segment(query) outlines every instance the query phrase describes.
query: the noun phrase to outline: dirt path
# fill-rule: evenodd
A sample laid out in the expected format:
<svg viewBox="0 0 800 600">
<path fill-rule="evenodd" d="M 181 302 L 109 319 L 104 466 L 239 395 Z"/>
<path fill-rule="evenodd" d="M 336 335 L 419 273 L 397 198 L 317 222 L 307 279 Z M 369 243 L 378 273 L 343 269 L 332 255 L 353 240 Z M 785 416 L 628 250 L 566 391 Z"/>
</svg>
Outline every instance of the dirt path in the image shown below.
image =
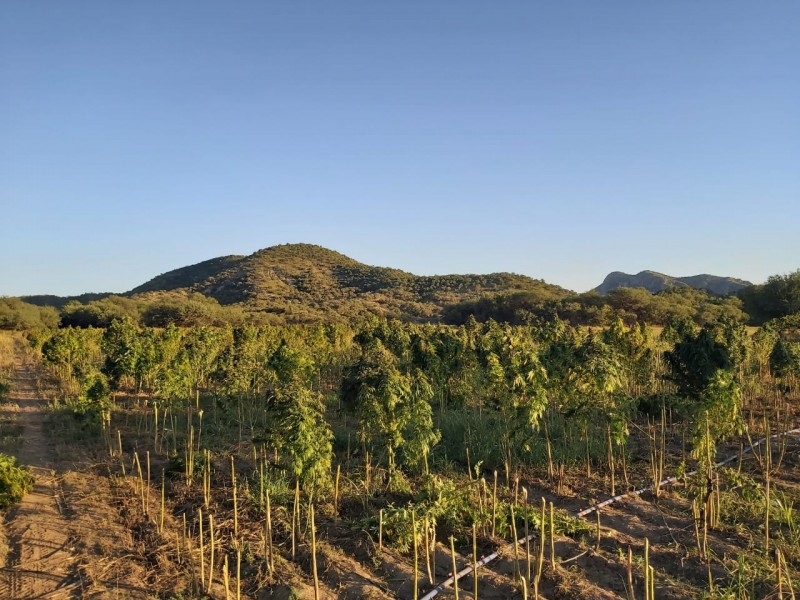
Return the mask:
<svg viewBox="0 0 800 600">
<path fill-rule="evenodd" d="M 9 548 L 4 567 L 0 573 L 0 597 L 12 599 L 23 598 L 71 598 L 80 585 L 75 571 L 77 559 L 71 548 L 69 531 L 70 527 L 57 470 L 44 428 L 43 401 L 37 398 L 34 370 L 22 364 L 16 366 L 15 386 L 10 400 L 19 406 L 18 423 L 23 426 L 22 443 L 18 452 L 18 462 L 30 466 L 35 479 L 34 489 L 18 504 L 11 508 L 6 516 L 6 532 Z"/>
<path fill-rule="evenodd" d="M 56 599 L 79 598 L 147 598 L 147 591 L 139 587 L 144 579 L 144 567 L 135 560 L 134 544 L 129 533 L 116 521 L 117 511 L 110 505 L 111 491 L 107 480 L 92 473 L 89 464 L 69 464 L 56 452 L 52 435 L 48 435 L 45 410 L 46 402 L 38 394 L 35 369 L 21 362 L 16 365 L 16 374 L 10 402 L 3 410 L 12 410 L 18 405 L 17 422 L 23 429 L 17 454 L 19 462 L 30 467 L 35 479 L 35 488 L 5 514 L 3 530 L 7 548 L 0 572 L 0 598 L 12 600 L 38 598 Z"/>
</svg>

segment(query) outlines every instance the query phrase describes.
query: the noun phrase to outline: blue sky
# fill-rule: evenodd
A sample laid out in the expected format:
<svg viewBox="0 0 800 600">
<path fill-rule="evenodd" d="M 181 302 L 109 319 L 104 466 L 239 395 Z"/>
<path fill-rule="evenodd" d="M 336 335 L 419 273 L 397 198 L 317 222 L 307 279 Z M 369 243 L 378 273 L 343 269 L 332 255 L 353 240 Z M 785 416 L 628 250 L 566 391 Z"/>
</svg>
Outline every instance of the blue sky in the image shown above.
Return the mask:
<svg viewBox="0 0 800 600">
<path fill-rule="evenodd" d="M 582 291 L 598 285 L 609 271 L 653 269 L 678 276 L 709 272 L 760 281 L 800 266 L 800 3 L 786 1 L 562 2 L 384 1 L 298 2 L 110 1 L 38 2 L 7 0 L 0 9 L 0 294 L 123 292 L 162 272 L 219 255 L 244 254 L 279 243 L 306 242 L 327 246 L 370 264 L 397 267 L 420 274 L 513 271 Z"/>
</svg>

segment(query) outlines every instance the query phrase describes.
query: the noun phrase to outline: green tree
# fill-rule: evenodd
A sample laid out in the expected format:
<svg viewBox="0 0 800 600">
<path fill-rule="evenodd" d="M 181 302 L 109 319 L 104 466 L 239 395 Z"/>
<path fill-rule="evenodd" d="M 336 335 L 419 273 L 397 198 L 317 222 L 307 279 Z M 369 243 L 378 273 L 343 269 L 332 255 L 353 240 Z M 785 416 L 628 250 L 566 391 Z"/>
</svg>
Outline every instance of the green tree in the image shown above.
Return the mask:
<svg viewBox="0 0 800 600">
<path fill-rule="evenodd" d="M 72 328 L 63 328 L 55 331 L 42 345 L 42 354 L 44 361 L 53 367 L 60 381 L 63 392 L 70 396 L 77 396 L 87 381 L 95 372 L 99 368 L 100 354 L 97 342 L 98 332 L 91 330 L 83 330 Z"/>
<path fill-rule="evenodd" d="M 682 395 L 690 400 L 691 417 L 695 425 L 694 438 L 694 452 L 696 457 L 703 459 L 714 456 L 713 448 L 722 436 L 732 433 L 737 425 L 741 401 L 741 392 L 734 375 L 736 366 L 736 352 L 735 343 L 728 343 L 720 330 L 726 325 L 713 323 L 706 325 L 696 333 L 689 333 L 670 350 L 665 353 L 665 359 L 671 370 L 671 377 Z M 735 340 L 736 336 L 731 334 L 731 339 Z"/>
<path fill-rule="evenodd" d="M 138 329 L 131 318 L 125 318 L 113 321 L 103 334 L 101 345 L 105 360 L 102 371 L 108 378 L 109 383 L 112 389 L 119 390 L 124 377 L 136 378 L 136 367 L 140 349 Z"/>
<path fill-rule="evenodd" d="M 398 473 L 397 456 L 399 450 L 404 449 L 404 461 L 410 468 L 418 468 L 424 465 L 431 448 L 439 439 L 439 433 L 434 430 L 429 401 L 432 397 L 432 390 L 429 382 L 419 368 L 406 375 L 398 367 L 398 357 L 387 349 L 379 338 L 367 342 L 362 356 L 349 377 L 356 402 L 356 409 L 359 419 L 359 433 L 361 441 L 367 446 L 384 445 L 387 452 L 389 486 L 394 484 Z"/>
<path fill-rule="evenodd" d="M 742 291 L 741 295 L 744 301 L 745 308 L 757 321 L 762 322 L 772 319 L 800 313 L 800 270 L 784 275 L 776 275 L 770 276 L 765 284 L 753 286 Z"/>
<path fill-rule="evenodd" d="M 229 396 L 252 396 L 262 392 L 265 388 L 267 373 L 267 361 L 272 352 L 272 347 L 267 342 L 259 329 L 250 325 L 244 325 L 233 329 L 232 334 L 232 341 L 219 355 L 213 375 L 214 379 L 220 383 L 223 391 Z"/>
<path fill-rule="evenodd" d="M 291 381 L 274 389 L 271 401 L 274 424 L 271 435 L 272 442 L 282 449 L 282 453 L 291 471 L 304 487 L 313 489 L 321 487 L 325 487 L 329 484 L 333 452 L 332 446 L 333 434 L 329 425 L 324 417 L 324 406 L 321 395 L 296 381 Z"/>
<path fill-rule="evenodd" d="M 333 454 L 332 445 L 333 435 L 330 427 L 324 417 L 324 406 L 322 394 L 312 389 L 313 378 L 317 372 L 314 363 L 308 355 L 291 347 L 283 338 L 266 362 L 266 380 L 269 386 L 268 403 L 271 420 L 270 439 L 275 446 L 280 448 L 290 470 L 302 485 L 309 488 L 325 487 L 329 482 Z"/>
<path fill-rule="evenodd" d="M 396 453 L 403 443 L 403 435 L 406 423 L 405 412 L 405 402 L 410 394 L 410 383 L 397 367 L 397 358 L 385 348 L 379 339 L 375 339 L 365 351 L 355 370 L 357 412 L 359 417 L 361 441 L 369 446 L 382 441 L 385 445 L 387 452 L 390 484 L 396 469 Z"/>
<path fill-rule="evenodd" d="M 441 433 L 434 427 L 431 403 L 434 396 L 433 388 L 422 370 L 416 369 L 411 377 L 411 383 L 406 431 L 404 435 L 405 442 L 403 448 L 403 462 L 411 470 L 427 474 L 429 470 L 428 458 L 431 450 L 441 439 Z"/>
<path fill-rule="evenodd" d="M 61 326 L 107 328 L 116 320 L 128 318 L 134 322 L 138 322 L 139 314 L 137 302 L 129 298 L 117 296 L 108 296 L 107 298 L 91 301 L 85 304 L 78 301 L 70 301 L 61 309 Z"/>
<path fill-rule="evenodd" d="M 491 403 L 500 415 L 503 429 L 503 438 L 501 442 L 506 468 L 510 470 L 515 448 L 527 448 L 533 433 L 538 427 L 547 405 L 547 373 L 539 358 L 539 350 L 528 330 L 490 322 L 480 342 L 487 387 Z"/>
<path fill-rule="evenodd" d="M 769 358 L 770 369 L 772 373 L 781 383 L 787 391 L 800 379 L 800 344 L 791 342 L 781 337 L 777 339 L 771 352 Z"/>
<path fill-rule="evenodd" d="M 38 306 L 25 302 L 18 298 L 0 298 L 0 329 L 7 330 L 49 329 L 57 327 L 59 323 L 58 311 L 54 308 L 49 306 Z"/>
</svg>

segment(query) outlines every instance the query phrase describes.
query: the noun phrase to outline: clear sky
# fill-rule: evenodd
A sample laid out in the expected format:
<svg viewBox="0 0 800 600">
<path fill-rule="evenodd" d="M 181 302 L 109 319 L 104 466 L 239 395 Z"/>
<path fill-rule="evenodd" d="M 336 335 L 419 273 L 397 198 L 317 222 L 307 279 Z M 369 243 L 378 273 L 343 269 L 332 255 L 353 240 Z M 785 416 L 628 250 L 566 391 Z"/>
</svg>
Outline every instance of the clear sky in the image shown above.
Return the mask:
<svg viewBox="0 0 800 600">
<path fill-rule="evenodd" d="M 800 2 L 792 1 L 438 1 L 110 1 L 4 0 L 0 16 L 0 294 L 123 292 L 162 272 L 224 254 L 245 254 L 283 242 L 319 243 L 369 264 L 398 267 L 418 274 L 513 271 L 582 291 L 598 285 L 608 272 L 652 269 L 675 275 L 709 273 L 761 280 L 800 268 Z"/>
</svg>

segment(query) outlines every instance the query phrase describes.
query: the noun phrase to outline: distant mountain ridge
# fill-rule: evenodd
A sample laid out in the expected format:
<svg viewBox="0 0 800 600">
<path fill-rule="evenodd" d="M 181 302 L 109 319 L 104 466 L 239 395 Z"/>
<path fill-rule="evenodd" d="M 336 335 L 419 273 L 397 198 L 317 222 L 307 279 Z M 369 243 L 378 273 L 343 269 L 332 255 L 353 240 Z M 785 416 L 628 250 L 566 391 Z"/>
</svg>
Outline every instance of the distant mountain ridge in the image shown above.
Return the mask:
<svg viewBox="0 0 800 600">
<path fill-rule="evenodd" d="M 613 272 L 606 276 L 602 284 L 593 290 L 600 294 L 607 294 L 612 291 L 621 288 L 643 288 L 652 293 L 683 287 L 690 287 L 707 291 L 719 295 L 727 295 L 734 294 L 745 288 L 752 286 L 751 282 L 731 277 L 725 277 L 705 274 L 683 277 L 676 277 L 653 271 L 646 270 L 634 275 L 621 272 Z"/>
<path fill-rule="evenodd" d="M 199 293 L 215 299 L 222 305 L 241 305 L 251 310 L 280 314 L 298 320 L 313 320 L 340 315 L 360 315 L 377 314 L 411 320 L 426 320 L 439 318 L 444 307 L 466 300 L 512 292 L 535 292 L 557 297 L 565 297 L 573 293 L 568 290 L 527 276 L 508 273 L 426 276 L 419 276 L 397 269 L 366 265 L 335 251 L 311 244 L 285 244 L 260 250 L 248 256 L 224 256 L 163 273 L 125 294 L 134 297 Z"/>
<path fill-rule="evenodd" d="M 587 315 L 597 306 L 582 304 L 582 295 L 553 284 L 522 275 L 507 273 L 418 276 L 398 269 L 367 265 L 335 251 L 312 244 L 285 244 L 262 249 L 248 256 L 232 255 L 214 258 L 163 273 L 123 294 L 84 294 L 80 296 L 62 297 L 44 295 L 19 297 L 24 301 L 41 306 L 54 306 L 61 310 L 70 305 L 101 302 L 110 297 L 109 303 L 97 305 L 82 313 L 73 308 L 67 311 L 76 323 L 104 322 L 121 311 L 149 311 L 153 323 L 167 314 L 189 315 L 185 320 L 195 318 L 214 322 L 246 318 L 251 315 L 261 322 L 313 322 L 358 319 L 375 315 L 415 322 L 438 322 L 476 311 L 500 319 L 548 315 L 557 310 L 565 314 L 576 311 L 578 321 L 600 317 Z M 635 275 L 613 272 L 594 290 L 603 295 L 621 287 L 644 288 L 651 293 L 677 288 L 697 288 L 718 295 L 730 295 L 750 286 L 749 282 L 734 278 L 709 275 L 674 277 L 652 271 L 644 271 Z"/>
</svg>

